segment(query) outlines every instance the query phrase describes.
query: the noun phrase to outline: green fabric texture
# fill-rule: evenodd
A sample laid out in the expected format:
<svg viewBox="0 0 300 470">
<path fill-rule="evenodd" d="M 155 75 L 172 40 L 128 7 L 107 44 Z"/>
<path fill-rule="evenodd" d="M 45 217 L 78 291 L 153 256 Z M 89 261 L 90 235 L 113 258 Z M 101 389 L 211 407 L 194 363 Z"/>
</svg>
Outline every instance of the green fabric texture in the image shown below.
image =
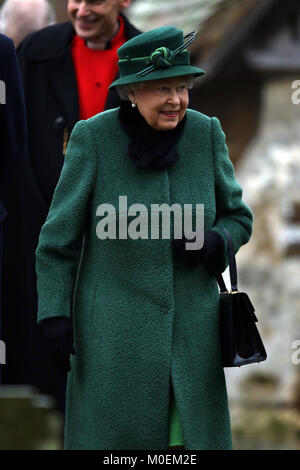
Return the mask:
<svg viewBox="0 0 300 470">
<path fill-rule="evenodd" d="M 71 135 L 61 175 L 55 191 L 49 213 L 40 235 L 36 256 L 38 299 L 38 321 L 55 316 L 73 317 L 75 355 L 71 357 L 71 370 L 68 374 L 64 449 L 128 450 L 167 449 L 169 441 L 170 381 L 173 387 L 186 450 L 232 449 L 232 443 L 227 393 L 219 340 L 219 297 L 217 283 L 212 271 L 226 268 L 226 257 L 213 267 L 201 264 L 191 269 L 182 264 L 173 254 L 171 239 L 119 239 L 99 239 L 96 234 L 98 225 L 103 219 L 97 211 L 101 203 L 109 203 L 116 211 L 116 222 L 120 221 L 119 196 L 126 195 L 128 207 L 141 202 L 149 212 L 153 204 L 196 204 L 204 204 L 205 229 L 221 230 L 224 226 L 231 234 L 236 250 L 250 239 L 252 227 L 252 213 L 242 200 L 242 188 L 236 180 L 219 120 L 188 109 L 184 132 L 177 145 L 179 158 L 176 164 L 164 171 L 140 170 L 134 166 L 127 153 L 129 139 L 119 124 L 117 108 L 77 123 Z M 82 236 L 84 240 L 82 252 L 77 251 Z M 128 225 L 135 217 L 128 215 Z"/>
<path fill-rule="evenodd" d="M 109 88 L 127 84 L 180 76 L 189 75 L 199 76 L 205 73 L 202 69 L 190 65 L 190 58 L 188 50 L 183 50 L 175 56 L 171 53 L 184 44 L 183 32 L 181 30 L 171 26 L 164 26 L 141 34 L 131 39 L 122 45 L 118 50 L 118 54 L 119 58 L 118 65 L 120 77 L 111 84 Z M 137 73 L 152 65 L 155 65 L 155 70 L 151 71 L 144 76 L 137 76 Z"/>
</svg>

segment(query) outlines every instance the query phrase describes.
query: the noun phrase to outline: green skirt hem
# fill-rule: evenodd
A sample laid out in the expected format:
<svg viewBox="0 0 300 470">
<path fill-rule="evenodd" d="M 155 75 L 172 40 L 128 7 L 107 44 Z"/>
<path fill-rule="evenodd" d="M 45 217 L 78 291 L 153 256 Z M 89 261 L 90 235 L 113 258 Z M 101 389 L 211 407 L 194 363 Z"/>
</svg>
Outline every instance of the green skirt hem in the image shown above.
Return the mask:
<svg viewBox="0 0 300 470">
<path fill-rule="evenodd" d="M 172 385 L 171 384 L 170 391 L 170 407 L 169 430 L 169 447 L 174 446 L 179 446 L 184 445 L 183 434 L 179 415 L 175 400 L 174 393 Z"/>
</svg>

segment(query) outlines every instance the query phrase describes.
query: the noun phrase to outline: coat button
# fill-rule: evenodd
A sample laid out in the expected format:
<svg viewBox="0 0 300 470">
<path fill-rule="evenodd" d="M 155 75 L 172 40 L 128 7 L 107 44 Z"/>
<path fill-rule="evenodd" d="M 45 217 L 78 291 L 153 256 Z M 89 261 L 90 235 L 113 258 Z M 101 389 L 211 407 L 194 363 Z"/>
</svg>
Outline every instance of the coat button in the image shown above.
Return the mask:
<svg viewBox="0 0 300 470">
<path fill-rule="evenodd" d="M 60 116 L 56 118 L 54 122 L 54 125 L 56 129 L 62 129 L 66 123 L 66 121 L 64 117 L 62 116 Z"/>
</svg>

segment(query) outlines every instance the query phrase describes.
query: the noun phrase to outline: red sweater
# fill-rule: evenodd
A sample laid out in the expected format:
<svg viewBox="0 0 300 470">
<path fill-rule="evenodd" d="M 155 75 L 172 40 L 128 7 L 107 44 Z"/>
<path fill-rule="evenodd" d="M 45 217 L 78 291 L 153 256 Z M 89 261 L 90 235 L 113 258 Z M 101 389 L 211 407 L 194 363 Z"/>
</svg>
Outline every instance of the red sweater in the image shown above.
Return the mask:
<svg viewBox="0 0 300 470">
<path fill-rule="evenodd" d="M 116 35 L 112 38 L 110 49 L 102 50 L 96 50 L 88 48 L 85 44 L 84 40 L 78 36 L 74 35 L 71 46 L 72 57 L 75 69 L 78 90 L 79 110 L 79 119 L 87 119 L 104 110 L 106 100 L 109 86 L 115 78 L 118 69 L 117 64 L 118 59 L 117 50 L 127 39 L 125 35 L 124 22 L 123 18 L 119 16 L 120 27 Z"/>
</svg>

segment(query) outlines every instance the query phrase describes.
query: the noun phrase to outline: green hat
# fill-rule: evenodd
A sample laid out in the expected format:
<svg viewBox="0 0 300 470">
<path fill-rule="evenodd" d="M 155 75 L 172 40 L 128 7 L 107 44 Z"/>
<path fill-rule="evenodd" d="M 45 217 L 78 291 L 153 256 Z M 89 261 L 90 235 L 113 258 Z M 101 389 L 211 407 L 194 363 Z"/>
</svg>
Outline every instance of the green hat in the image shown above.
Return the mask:
<svg viewBox="0 0 300 470">
<path fill-rule="evenodd" d="M 118 62 L 120 77 L 111 84 L 109 88 L 132 83 L 138 83 L 146 81 L 189 75 L 199 76 L 205 73 L 202 69 L 190 65 L 190 57 L 186 47 L 194 41 L 197 33 L 193 32 L 184 37 L 181 30 L 171 26 L 164 26 L 141 34 L 124 43 L 118 50 L 119 61 Z"/>
</svg>

